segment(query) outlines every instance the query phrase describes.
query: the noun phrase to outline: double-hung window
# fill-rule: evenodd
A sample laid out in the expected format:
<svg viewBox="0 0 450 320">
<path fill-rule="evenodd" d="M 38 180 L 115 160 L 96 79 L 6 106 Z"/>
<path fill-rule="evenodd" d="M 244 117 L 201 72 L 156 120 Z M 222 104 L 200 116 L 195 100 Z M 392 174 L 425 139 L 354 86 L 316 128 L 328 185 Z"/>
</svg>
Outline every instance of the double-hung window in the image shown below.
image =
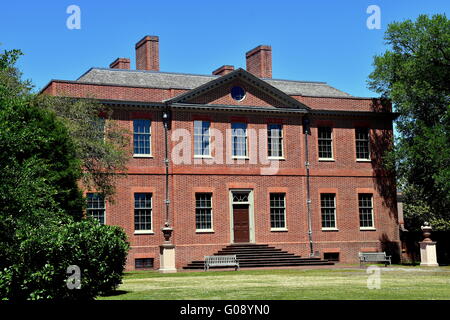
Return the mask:
<svg viewBox="0 0 450 320">
<path fill-rule="evenodd" d="M 336 227 L 336 197 L 334 193 L 323 193 L 325 194 L 321 194 L 321 206 L 322 228 L 324 229 L 335 229 Z"/>
<path fill-rule="evenodd" d="M 151 156 L 151 121 L 147 119 L 134 119 L 133 122 L 133 129 L 134 151 L 134 156 Z"/>
<path fill-rule="evenodd" d="M 270 193 L 270 215 L 271 229 L 274 230 L 278 229 L 285 230 L 286 228 L 286 212 L 285 197 L 285 193 Z"/>
<path fill-rule="evenodd" d="M 319 159 L 333 159 L 332 142 L 332 131 L 331 127 L 318 127 L 318 153 Z"/>
<path fill-rule="evenodd" d="M 360 228 L 363 229 L 373 229 L 374 227 L 373 210 L 373 195 L 371 194 L 358 194 L 359 208 Z"/>
<path fill-rule="evenodd" d="M 232 123 L 232 153 L 233 157 L 240 158 L 246 158 L 247 156 L 247 124 L 245 123 Z"/>
<path fill-rule="evenodd" d="M 100 224 L 105 224 L 105 202 L 104 198 L 101 194 L 97 193 L 87 193 L 87 215 L 99 221 Z"/>
<path fill-rule="evenodd" d="M 282 125 L 280 124 L 268 124 L 268 154 L 269 158 L 282 158 L 283 156 L 283 134 Z"/>
<path fill-rule="evenodd" d="M 194 122 L 194 156 L 201 157 L 210 156 L 210 121 L 196 120 Z"/>
<path fill-rule="evenodd" d="M 99 117 L 94 121 L 93 125 L 95 132 L 95 138 L 99 141 L 103 141 L 105 138 L 105 125 L 106 121 L 105 118 L 101 117 Z"/>
<path fill-rule="evenodd" d="M 134 218 L 135 232 L 139 233 L 140 232 L 152 232 L 152 193 L 134 193 Z"/>
<path fill-rule="evenodd" d="M 212 193 L 196 193 L 196 231 L 212 231 Z"/>
<path fill-rule="evenodd" d="M 356 153 L 356 159 L 359 160 L 370 160 L 369 135 L 369 129 L 367 128 L 356 128 L 355 131 Z"/>
</svg>

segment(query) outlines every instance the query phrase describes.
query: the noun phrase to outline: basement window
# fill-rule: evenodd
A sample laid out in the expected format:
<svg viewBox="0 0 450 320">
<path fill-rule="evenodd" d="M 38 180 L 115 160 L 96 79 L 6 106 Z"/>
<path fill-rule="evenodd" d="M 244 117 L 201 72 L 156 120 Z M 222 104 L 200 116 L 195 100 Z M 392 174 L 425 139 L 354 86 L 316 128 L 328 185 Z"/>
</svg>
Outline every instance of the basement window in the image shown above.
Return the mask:
<svg viewBox="0 0 450 320">
<path fill-rule="evenodd" d="M 339 253 L 337 252 L 332 252 L 334 253 L 328 252 L 330 253 L 324 253 L 324 259 L 326 260 L 335 262 L 339 262 Z"/>
<path fill-rule="evenodd" d="M 138 258 L 136 259 L 135 260 L 135 269 L 153 269 L 154 261 L 154 259 L 152 258 Z"/>
</svg>

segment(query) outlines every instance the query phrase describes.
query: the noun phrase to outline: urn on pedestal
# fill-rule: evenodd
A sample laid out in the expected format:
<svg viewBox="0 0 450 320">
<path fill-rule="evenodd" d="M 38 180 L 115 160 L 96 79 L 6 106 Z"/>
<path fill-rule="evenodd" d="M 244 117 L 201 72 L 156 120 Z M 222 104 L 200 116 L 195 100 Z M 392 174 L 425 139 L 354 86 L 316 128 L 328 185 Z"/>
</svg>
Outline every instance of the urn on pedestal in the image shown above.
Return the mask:
<svg viewBox="0 0 450 320">
<path fill-rule="evenodd" d="M 421 228 L 423 232 L 423 236 L 424 238 L 422 242 L 419 242 L 420 246 L 421 262 L 420 266 L 439 266 L 437 262 L 436 247 L 436 242 L 432 241 L 430 237 L 431 235 L 432 228 L 428 222 L 425 222 Z"/>
<path fill-rule="evenodd" d="M 165 241 L 160 247 L 160 267 L 159 271 L 163 273 L 173 273 L 177 271 L 175 265 L 175 245 L 171 243 L 171 238 L 173 230 L 167 222 L 161 230 L 162 230 Z"/>
</svg>

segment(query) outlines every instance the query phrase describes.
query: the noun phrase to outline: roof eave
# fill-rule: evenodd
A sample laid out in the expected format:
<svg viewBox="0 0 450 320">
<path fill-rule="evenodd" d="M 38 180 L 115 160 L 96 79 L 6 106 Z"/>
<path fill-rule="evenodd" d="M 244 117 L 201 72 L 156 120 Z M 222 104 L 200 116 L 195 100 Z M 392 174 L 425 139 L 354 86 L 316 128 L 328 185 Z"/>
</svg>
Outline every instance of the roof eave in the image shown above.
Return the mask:
<svg viewBox="0 0 450 320">
<path fill-rule="evenodd" d="M 304 109 L 290 108 L 273 108 L 253 106 L 228 105 L 222 105 L 200 104 L 178 103 L 172 103 L 169 105 L 173 108 L 180 109 L 203 110 L 212 110 L 229 111 L 252 112 L 275 113 L 292 113 L 305 114 L 309 111 Z"/>
</svg>

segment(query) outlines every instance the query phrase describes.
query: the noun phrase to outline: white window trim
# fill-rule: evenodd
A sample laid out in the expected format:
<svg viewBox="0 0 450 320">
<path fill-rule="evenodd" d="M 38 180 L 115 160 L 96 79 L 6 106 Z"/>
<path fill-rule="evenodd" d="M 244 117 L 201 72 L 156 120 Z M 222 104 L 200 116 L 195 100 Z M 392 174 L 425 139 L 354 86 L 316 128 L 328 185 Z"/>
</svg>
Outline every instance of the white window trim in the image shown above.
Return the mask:
<svg viewBox="0 0 450 320">
<path fill-rule="evenodd" d="M 270 232 L 271 231 L 272 232 L 287 232 L 288 230 L 288 228 L 286 227 L 284 228 L 271 228 Z"/>
<path fill-rule="evenodd" d="M 356 158 L 356 161 L 359 162 L 370 162 L 372 161 L 371 156 L 372 158 L 372 153 L 370 145 L 371 128 L 367 128 L 368 132 L 368 158 Z M 356 152 L 356 144 L 357 140 L 355 136 L 355 154 Z M 356 134 L 356 129 L 358 128 L 355 128 L 355 132 Z"/>
<path fill-rule="evenodd" d="M 153 155 L 151 154 L 133 154 L 133 157 L 136 158 L 153 158 Z"/>
<path fill-rule="evenodd" d="M 107 225 L 107 203 L 105 198 L 104 201 L 104 209 L 103 207 L 104 213 L 104 223 L 101 225 Z M 88 216 L 92 217 L 93 216 L 88 214 L 90 210 L 97 210 L 93 208 L 86 208 L 86 216 Z M 99 192 L 87 192 L 86 195 L 87 197 L 87 194 L 91 193 L 94 194 Z"/>
<path fill-rule="evenodd" d="M 318 158 L 318 161 L 321 162 L 332 162 L 337 161 L 333 158 Z"/>
<path fill-rule="evenodd" d="M 132 119 L 133 123 L 133 144 L 132 142 L 133 148 L 133 157 L 138 158 L 153 158 L 153 153 L 152 134 L 152 120 L 148 119 L 144 119 L 136 118 L 137 119 Z M 135 132 L 134 123 L 135 120 L 148 120 L 149 122 L 149 132 L 150 152 L 149 154 L 138 154 L 134 153 L 134 136 Z"/>
<path fill-rule="evenodd" d="M 375 223 L 375 219 L 374 202 L 374 197 L 372 193 L 371 195 L 371 199 L 372 207 L 371 205 L 372 213 L 372 226 L 370 227 L 360 227 L 360 230 L 363 231 L 374 231 L 376 230 Z M 358 217 L 359 215 L 359 208 L 360 208 L 358 204 Z M 358 202 L 359 200 L 359 193 L 358 195 Z"/>
<path fill-rule="evenodd" d="M 198 193 L 210 193 L 211 195 L 211 228 L 204 229 L 200 229 L 196 228 L 196 233 L 214 233 L 214 224 L 213 207 L 213 193 L 211 192 L 195 192 Z M 197 206 L 195 206 L 195 210 L 197 210 Z"/>
<path fill-rule="evenodd" d="M 205 158 L 209 159 L 213 158 L 211 152 L 211 121 L 207 120 L 194 120 L 194 132 L 193 136 L 194 142 L 194 158 Z M 199 155 L 195 154 L 195 121 L 208 122 L 209 122 L 208 133 L 209 140 L 207 141 L 209 142 L 208 146 L 209 153 L 206 155 Z"/>
<path fill-rule="evenodd" d="M 231 125 L 231 141 L 232 155 L 232 159 L 249 159 L 249 150 L 248 131 L 248 123 L 244 122 L 232 122 Z M 232 154 L 237 150 L 234 149 L 233 132 L 233 123 L 242 123 L 246 125 L 245 132 L 245 143 L 246 147 L 245 151 L 245 155 L 236 155 Z"/>
<path fill-rule="evenodd" d="M 215 232 L 214 229 L 196 229 L 196 233 L 213 233 Z"/>
<path fill-rule="evenodd" d="M 268 159 L 271 160 L 285 160 L 284 143 L 284 135 L 283 124 L 275 123 L 268 123 L 267 126 L 267 133 L 268 135 L 270 125 L 281 125 L 281 137 L 280 135 L 281 141 L 281 152 L 282 156 L 269 156 L 269 149 L 267 144 L 267 149 Z M 269 144 L 269 137 L 267 143 Z"/>
<path fill-rule="evenodd" d="M 339 231 L 338 227 L 337 226 L 337 197 L 336 193 L 328 193 L 324 192 L 323 194 L 334 194 L 334 222 L 335 226 L 333 227 L 321 227 L 321 230 L 324 231 Z M 320 206 L 320 207 L 322 211 L 322 206 Z M 322 213 L 321 211 L 321 215 L 322 217 Z"/>
<path fill-rule="evenodd" d="M 151 210 L 150 219 L 150 224 L 151 228 L 149 231 L 148 229 L 136 230 L 133 222 L 134 234 L 154 234 L 153 227 L 153 193 L 151 192 L 137 192 L 133 193 L 133 200 L 136 198 L 134 198 L 136 193 L 150 193 L 151 195 L 151 206 L 150 208 L 146 208 L 144 209 L 149 209 Z M 133 210 L 133 218 L 134 220 L 136 207 L 134 205 Z"/>
<path fill-rule="evenodd" d="M 360 230 L 363 231 L 376 231 L 376 228 L 374 227 L 360 227 Z"/>
<path fill-rule="evenodd" d="M 284 194 L 284 227 L 277 227 L 275 228 L 271 227 L 271 231 L 277 232 L 280 231 L 288 231 L 287 222 L 287 200 L 286 202 L 287 197 L 287 193 L 285 192 L 270 192 L 269 195 L 269 210 L 273 209 L 272 208 L 270 205 L 270 194 L 278 194 L 276 193 Z M 270 225 L 272 222 L 269 215 Z M 270 210 L 269 213 L 270 214 L 271 214 Z"/>
<path fill-rule="evenodd" d="M 324 231 L 338 231 L 340 230 L 336 227 L 332 228 L 334 227 L 322 227 L 321 230 Z"/>
<path fill-rule="evenodd" d="M 135 230 L 134 233 L 136 235 L 154 234 L 154 231 L 152 230 Z"/>
<path fill-rule="evenodd" d="M 331 143 L 331 153 L 332 157 L 330 158 L 325 158 L 319 157 L 319 161 L 335 161 L 334 156 L 334 128 L 330 126 L 319 126 L 317 129 L 318 134 L 319 132 L 319 127 L 327 127 L 331 129 L 331 139 L 330 137 Z M 320 138 L 318 136 L 317 138 L 317 147 L 319 147 L 319 142 Z"/>
</svg>

